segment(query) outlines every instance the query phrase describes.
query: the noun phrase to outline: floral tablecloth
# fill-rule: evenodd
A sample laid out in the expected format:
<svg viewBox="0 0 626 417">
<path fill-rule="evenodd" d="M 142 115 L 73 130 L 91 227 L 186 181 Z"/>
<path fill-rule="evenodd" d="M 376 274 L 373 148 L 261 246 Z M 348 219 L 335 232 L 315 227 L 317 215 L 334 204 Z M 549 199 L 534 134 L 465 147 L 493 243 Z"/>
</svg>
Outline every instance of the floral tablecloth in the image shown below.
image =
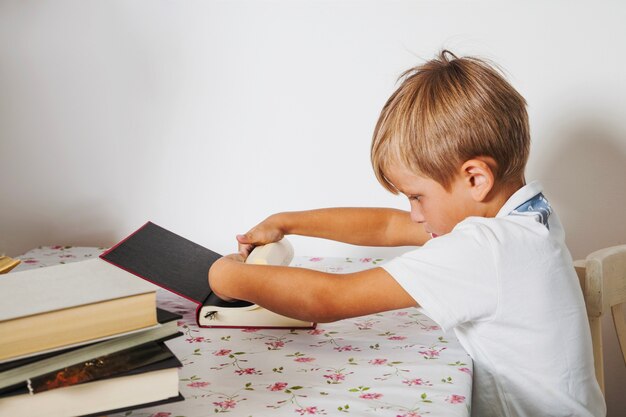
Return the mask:
<svg viewBox="0 0 626 417">
<path fill-rule="evenodd" d="M 433 321 L 416 309 L 405 309 L 319 325 L 315 330 L 276 330 L 202 329 L 195 324 L 193 303 L 164 290 L 158 290 L 158 306 L 183 315 L 177 326 L 185 336 L 169 341 L 168 345 L 184 365 L 180 372 L 180 391 L 186 399 L 182 402 L 117 415 L 143 417 L 198 417 L 224 413 L 236 416 L 367 415 L 402 417 L 468 416 L 470 412 L 472 377 L 472 361 L 452 333 L 444 333 Z M 19 257 L 23 262 L 15 271 L 89 259 L 99 255 L 104 248 L 54 246 L 34 249 Z M 377 266 L 385 260 L 368 258 L 326 258 L 296 257 L 291 265 L 339 273 L 352 272 Z"/>
</svg>

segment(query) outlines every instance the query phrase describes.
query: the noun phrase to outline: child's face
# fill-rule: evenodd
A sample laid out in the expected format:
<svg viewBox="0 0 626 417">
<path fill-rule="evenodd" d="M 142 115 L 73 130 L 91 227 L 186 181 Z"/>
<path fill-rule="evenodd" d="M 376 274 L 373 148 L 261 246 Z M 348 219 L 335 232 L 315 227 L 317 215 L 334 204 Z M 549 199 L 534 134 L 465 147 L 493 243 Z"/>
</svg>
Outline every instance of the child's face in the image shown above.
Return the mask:
<svg viewBox="0 0 626 417">
<path fill-rule="evenodd" d="M 434 237 L 448 233 L 460 222 L 469 216 L 476 215 L 475 208 L 475 202 L 471 197 L 463 180 L 460 176 L 455 179 L 451 185 L 450 191 L 446 190 L 442 185 L 432 179 L 415 174 L 405 167 L 395 166 L 388 171 L 387 177 L 398 190 L 409 198 L 411 209 L 411 218 L 414 222 L 422 224 L 427 232 Z"/>
</svg>

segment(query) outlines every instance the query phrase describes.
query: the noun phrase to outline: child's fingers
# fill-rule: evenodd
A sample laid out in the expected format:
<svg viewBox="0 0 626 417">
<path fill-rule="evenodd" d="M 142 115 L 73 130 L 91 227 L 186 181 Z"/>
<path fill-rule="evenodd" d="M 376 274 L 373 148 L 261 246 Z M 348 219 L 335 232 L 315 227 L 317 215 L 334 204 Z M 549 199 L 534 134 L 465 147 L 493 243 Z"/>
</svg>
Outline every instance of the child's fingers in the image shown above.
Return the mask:
<svg viewBox="0 0 626 417">
<path fill-rule="evenodd" d="M 266 232 L 252 230 L 244 234 L 236 235 L 236 239 L 240 245 L 245 244 L 253 245 L 257 246 L 269 243 L 273 241 L 270 235 Z"/>
<path fill-rule="evenodd" d="M 248 247 L 252 247 L 259 244 L 258 239 L 250 232 L 249 232 L 245 234 L 240 234 L 236 236 L 236 239 L 238 243 L 240 252 L 243 248 Z"/>
<path fill-rule="evenodd" d="M 243 259 L 247 258 L 254 248 L 255 246 L 251 244 L 244 244 L 246 245 L 239 244 L 239 245 L 238 249 L 240 254 L 245 258 Z"/>
<path fill-rule="evenodd" d="M 236 238 L 239 243 L 250 243 L 250 240 L 248 234 L 239 234 L 235 236 L 237 237 Z"/>
<path fill-rule="evenodd" d="M 235 236 L 238 243 L 238 250 L 247 257 L 255 247 L 282 240 L 283 236 L 279 231 L 263 229 L 256 227 L 244 234 L 239 234 Z"/>
<path fill-rule="evenodd" d="M 258 244 L 253 237 L 251 232 L 247 232 L 249 233 L 236 235 L 236 239 L 238 242 L 238 249 L 241 254 L 246 258 L 247 258 L 254 248 Z"/>
</svg>

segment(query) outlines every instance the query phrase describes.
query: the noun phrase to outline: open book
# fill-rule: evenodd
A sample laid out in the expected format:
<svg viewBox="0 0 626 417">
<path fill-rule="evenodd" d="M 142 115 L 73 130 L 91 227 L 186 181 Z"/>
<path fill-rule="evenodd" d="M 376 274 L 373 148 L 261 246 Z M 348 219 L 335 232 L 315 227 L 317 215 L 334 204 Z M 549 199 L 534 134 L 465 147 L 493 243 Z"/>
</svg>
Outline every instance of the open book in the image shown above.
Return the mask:
<svg viewBox="0 0 626 417">
<path fill-rule="evenodd" d="M 227 302 L 216 296 L 211 290 L 208 280 L 208 272 L 211 265 L 222 256 L 216 253 L 155 224 L 149 222 L 103 254 L 101 258 L 119 267 L 197 304 L 196 321 L 200 327 L 245 327 L 280 328 L 313 328 L 314 323 L 293 319 L 277 314 L 246 301 Z M 275 265 L 288 265 L 293 257 L 293 250 L 287 240 L 255 248 L 246 261 L 248 263 Z"/>
</svg>

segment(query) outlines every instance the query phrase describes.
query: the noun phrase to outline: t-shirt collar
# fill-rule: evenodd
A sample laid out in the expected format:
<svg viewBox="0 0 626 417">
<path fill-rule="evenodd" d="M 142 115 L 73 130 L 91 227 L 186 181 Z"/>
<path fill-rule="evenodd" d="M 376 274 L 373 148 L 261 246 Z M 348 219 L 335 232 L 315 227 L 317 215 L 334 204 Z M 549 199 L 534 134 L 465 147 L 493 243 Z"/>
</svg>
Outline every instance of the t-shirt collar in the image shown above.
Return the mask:
<svg viewBox="0 0 626 417">
<path fill-rule="evenodd" d="M 532 181 L 521 188 L 514 193 L 507 201 L 502 207 L 497 214 L 496 217 L 503 217 L 508 215 L 514 210 L 524 203 L 543 191 L 543 187 L 539 181 Z"/>
</svg>

